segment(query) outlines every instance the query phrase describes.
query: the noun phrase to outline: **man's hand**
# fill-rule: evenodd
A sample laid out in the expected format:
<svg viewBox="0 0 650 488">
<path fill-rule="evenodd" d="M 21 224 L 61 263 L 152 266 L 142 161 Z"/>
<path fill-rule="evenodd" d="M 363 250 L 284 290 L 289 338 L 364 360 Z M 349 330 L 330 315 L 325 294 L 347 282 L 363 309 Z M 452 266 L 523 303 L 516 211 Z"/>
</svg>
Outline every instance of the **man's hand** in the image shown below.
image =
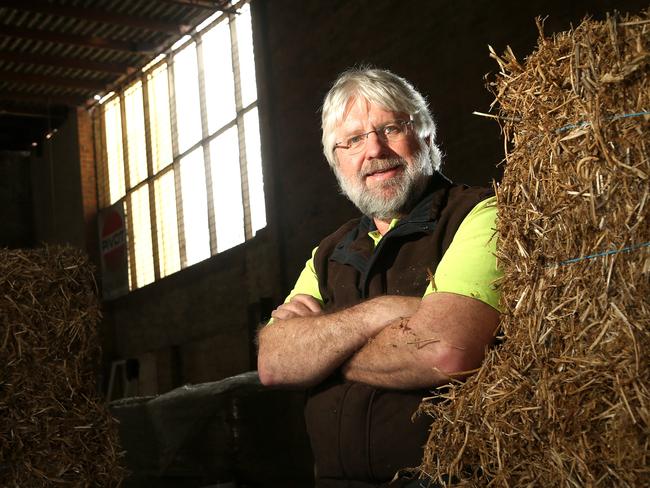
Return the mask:
<svg viewBox="0 0 650 488">
<path fill-rule="evenodd" d="M 294 296 L 291 300 L 277 307 L 270 315 L 275 319 L 286 320 L 291 318 L 315 316 L 322 314 L 322 308 L 319 302 L 315 298 L 310 295 L 304 294 L 299 294 Z"/>
</svg>

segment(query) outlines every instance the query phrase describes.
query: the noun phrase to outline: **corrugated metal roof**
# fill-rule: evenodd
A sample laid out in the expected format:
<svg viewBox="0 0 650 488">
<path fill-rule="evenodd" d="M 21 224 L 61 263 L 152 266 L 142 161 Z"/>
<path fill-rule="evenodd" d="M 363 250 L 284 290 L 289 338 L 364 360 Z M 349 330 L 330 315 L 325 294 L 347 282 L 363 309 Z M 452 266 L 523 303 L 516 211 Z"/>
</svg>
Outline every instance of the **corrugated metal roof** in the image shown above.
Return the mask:
<svg viewBox="0 0 650 488">
<path fill-rule="evenodd" d="M 105 92 L 126 81 L 129 75 L 168 48 L 190 29 L 217 11 L 231 8 L 231 0 L 0 0 L 0 150 L 27 149 L 45 127 L 53 127 L 65 115 L 66 107 L 90 104 L 95 94 Z M 31 131 L 24 130 L 26 125 L 35 128 Z"/>
</svg>

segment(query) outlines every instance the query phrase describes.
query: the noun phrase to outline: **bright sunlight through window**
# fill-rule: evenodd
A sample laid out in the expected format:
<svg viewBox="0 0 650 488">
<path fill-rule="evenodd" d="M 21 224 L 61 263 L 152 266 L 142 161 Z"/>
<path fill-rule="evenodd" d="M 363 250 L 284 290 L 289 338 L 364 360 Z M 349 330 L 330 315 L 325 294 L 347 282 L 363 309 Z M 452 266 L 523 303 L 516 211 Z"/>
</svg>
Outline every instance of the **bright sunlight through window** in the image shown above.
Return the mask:
<svg viewBox="0 0 650 488">
<path fill-rule="evenodd" d="M 97 145 L 101 150 L 97 170 L 102 209 L 118 204 L 124 208 L 127 236 L 129 289 L 136 289 L 245 242 L 266 226 L 266 218 L 253 42 L 250 6 L 247 0 L 235 4 L 236 12 L 218 13 L 208 18 L 167 52 L 157 55 L 120 90 L 100 101 L 95 122 Z"/>
</svg>

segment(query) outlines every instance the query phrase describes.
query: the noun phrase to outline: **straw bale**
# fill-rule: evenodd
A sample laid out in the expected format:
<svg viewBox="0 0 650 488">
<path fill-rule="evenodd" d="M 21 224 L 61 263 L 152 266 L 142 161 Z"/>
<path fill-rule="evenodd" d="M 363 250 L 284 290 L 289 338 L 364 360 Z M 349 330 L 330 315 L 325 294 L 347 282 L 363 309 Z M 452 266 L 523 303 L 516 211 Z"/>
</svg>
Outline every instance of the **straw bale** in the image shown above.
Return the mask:
<svg viewBox="0 0 650 488">
<path fill-rule="evenodd" d="M 101 402 L 95 388 L 99 356 L 98 321 L 100 317 L 96 289 L 91 267 L 82 252 L 70 248 L 47 247 L 37 250 L 16 250 L 0 249 L 0 387 L 0 487 L 83 486 L 106 487 L 119 485 L 125 473 L 118 463 L 121 457 L 115 422 Z"/>
<path fill-rule="evenodd" d="M 502 343 L 488 352 L 484 365 L 464 383 L 456 383 L 442 391 L 448 400 L 441 403 L 423 402 L 421 409 L 434 418 L 420 471 L 422 477 L 442 482 L 486 486 L 650 486 L 650 359 L 650 246 L 650 138 L 650 11 L 634 17 L 611 16 L 605 21 L 586 20 L 573 30 L 545 38 L 539 21 L 540 38 L 535 52 L 521 64 L 509 49 L 502 57 L 492 53 L 501 70 L 491 85 L 496 96 L 506 151 L 504 177 L 497 189 L 499 260 L 505 273 L 501 286 L 503 299 Z"/>
</svg>

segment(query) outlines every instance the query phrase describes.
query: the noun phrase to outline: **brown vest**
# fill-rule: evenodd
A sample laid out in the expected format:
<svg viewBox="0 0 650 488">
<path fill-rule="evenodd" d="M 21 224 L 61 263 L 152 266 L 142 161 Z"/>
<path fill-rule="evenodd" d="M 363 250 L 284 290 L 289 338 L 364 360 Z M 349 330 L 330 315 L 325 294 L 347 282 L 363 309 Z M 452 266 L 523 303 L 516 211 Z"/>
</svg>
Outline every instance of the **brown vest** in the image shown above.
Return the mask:
<svg viewBox="0 0 650 488">
<path fill-rule="evenodd" d="M 433 273 L 463 219 L 476 204 L 491 195 L 491 190 L 455 185 L 437 172 L 433 177 L 421 201 L 406 218 L 384 236 L 376 248 L 367 233 L 375 228 L 371 219 L 365 216 L 348 222 L 321 242 L 313 260 L 326 313 L 349 307 L 368 299 L 386 294 L 421 297 L 428 284 L 428 271 Z M 319 487 L 379 486 L 390 481 L 400 468 L 419 466 L 431 421 L 424 417 L 410 421 L 423 396 L 432 396 L 429 390 L 407 391 L 387 390 L 344 380 L 338 371 L 309 392 L 305 414 L 315 459 Z M 391 487 L 405 485 L 397 480 Z"/>
</svg>

